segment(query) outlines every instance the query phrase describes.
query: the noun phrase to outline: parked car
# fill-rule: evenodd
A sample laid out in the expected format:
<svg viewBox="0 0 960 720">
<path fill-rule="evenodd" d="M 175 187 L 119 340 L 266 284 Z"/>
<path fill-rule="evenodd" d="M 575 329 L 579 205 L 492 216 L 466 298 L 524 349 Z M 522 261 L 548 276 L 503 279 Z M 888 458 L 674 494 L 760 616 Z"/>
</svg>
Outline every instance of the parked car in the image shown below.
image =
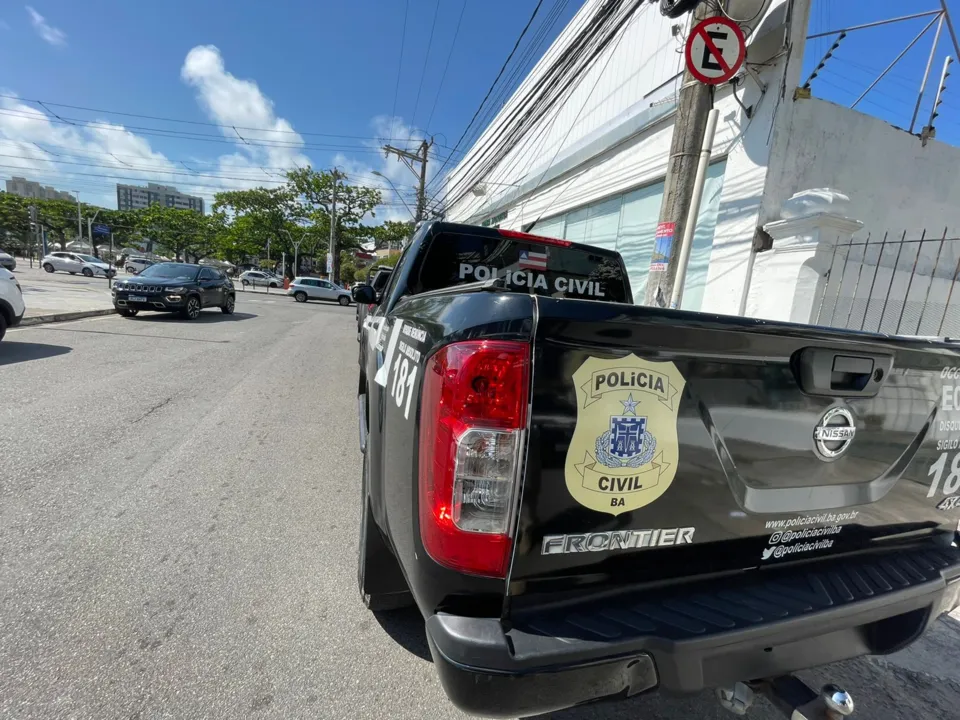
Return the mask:
<svg viewBox="0 0 960 720">
<path fill-rule="evenodd" d="M 192 264 L 170 262 L 151 265 L 137 277 L 118 281 L 113 287 L 113 303 L 118 313 L 125 317 L 134 317 L 141 311 L 175 312 L 187 319 L 197 319 L 203 308 L 218 307 L 225 314 L 233 314 L 235 306 L 235 290 L 231 280 L 221 270 Z"/>
<path fill-rule="evenodd" d="M 350 305 L 351 297 L 349 291 L 329 281 L 316 278 L 304 278 L 298 277 L 293 280 L 286 294 L 291 296 L 298 302 L 304 303 L 310 300 L 325 300 L 337 302 L 342 306 Z"/>
<path fill-rule="evenodd" d="M 241 284 L 246 288 L 247 285 L 277 288 L 282 286 L 282 280 L 271 273 L 263 271 L 246 271 L 240 275 Z"/>
<path fill-rule="evenodd" d="M 51 273 L 58 271 L 67 272 L 72 275 L 81 274 L 87 277 L 97 276 L 111 278 L 116 275 L 116 270 L 108 263 L 94 256 L 70 252 L 54 252 L 42 257 L 41 266 L 46 272 Z"/>
<path fill-rule="evenodd" d="M 405 250 L 379 303 L 371 287 L 358 288 L 356 302 L 378 303 L 362 333 L 358 415 L 363 464 L 358 579 L 362 600 L 374 611 L 414 604 L 425 617 L 427 643 L 442 687 L 457 707 L 471 714 L 501 717 L 541 716 L 601 698 L 716 688 L 729 707 L 754 689 L 774 698 L 786 717 L 839 718 L 850 712 L 820 712 L 825 706 L 853 710 L 846 694 L 834 686 L 820 694 L 789 673 L 868 654 L 886 655 L 910 645 L 959 602 L 960 463 L 956 435 L 960 347 L 942 338 L 915 338 L 635 305 L 623 259 L 615 251 L 513 231 L 438 222 L 422 225 Z"/>
<path fill-rule="evenodd" d="M 25 311 L 25 306 L 20 285 L 13 273 L 0 267 L 0 341 L 4 336 L 7 328 L 17 326 L 21 321 Z"/>
<path fill-rule="evenodd" d="M 10 271 L 15 270 L 17 264 L 15 258 L 10 254 L 0 249 L 0 266 Z"/>
<path fill-rule="evenodd" d="M 138 274 L 148 267 L 156 263 L 148 258 L 139 256 L 130 256 L 125 261 L 125 270 L 127 273 Z"/>
</svg>

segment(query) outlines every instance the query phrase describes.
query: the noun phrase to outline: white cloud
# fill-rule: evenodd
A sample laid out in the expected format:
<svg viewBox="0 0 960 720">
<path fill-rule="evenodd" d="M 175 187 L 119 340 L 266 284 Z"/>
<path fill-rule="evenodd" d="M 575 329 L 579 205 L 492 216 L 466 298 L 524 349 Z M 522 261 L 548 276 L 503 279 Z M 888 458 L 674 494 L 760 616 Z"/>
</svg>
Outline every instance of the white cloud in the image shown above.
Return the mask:
<svg viewBox="0 0 960 720">
<path fill-rule="evenodd" d="M 181 78 L 196 90 L 198 102 L 213 122 L 220 124 L 223 135 L 237 143 L 237 151 L 220 158 L 221 170 L 256 169 L 260 167 L 287 168 L 309 165 L 311 161 L 302 151 L 304 140 L 286 119 L 277 117 L 272 101 L 263 94 L 256 82 L 237 78 L 226 69 L 219 49 L 211 45 L 195 46 L 188 52 L 181 70 Z M 261 144 L 248 144 L 244 141 Z"/>
<path fill-rule="evenodd" d="M 53 122 L 50 117 L 18 99 L 4 97 L 0 99 L 0 157 L 3 174 L 21 175 L 64 190 L 72 189 L 69 185 L 82 186 L 84 201 L 114 207 L 116 194 L 108 187 L 116 181 L 95 176 L 108 175 L 134 178 L 175 185 L 178 177 L 168 173 L 177 171 L 178 167 L 161 153 L 153 150 L 147 140 L 118 125 L 102 120 L 96 121 L 96 126 L 64 125 Z M 149 171 L 133 169 L 129 166 L 157 169 Z M 3 95 L 14 95 L 8 90 L 2 90 Z"/>
<path fill-rule="evenodd" d="M 45 18 L 32 7 L 28 5 L 25 8 L 30 16 L 32 25 L 39 35 L 48 43 L 55 46 L 62 46 L 66 45 L 66 35 L 63 31 L 48 24 Z"/>
<path fill-rule="evenodd" d="M 372 224 L 389 220 L 408 221 L 412 220 L 411 211 L 415 213 L 417 177 L 394 155 L 382 156 L 374 163 L 358 160 L 341 153 L 334 157 L 334 164 L 348 174 L 351 182 L 379 188 L 384 202 L 391 204 L 377 209 L 376 220 L 368 219 Z M 375 116 L 370 124 L 374 135 L 397 148 L 415 153 L 425 136 L 423 132 L 404 123 L 401 117 Z M 428 163 L 427 182 L 431 181 L 439 167 L 437 161 L 431 159 Z M 383 143 L 375 140 L 363 143 L 371 148 L 380 149 Z M 374 175 L 376 171 L 386 178 Z M 403 200 L 409 206 L 409 210 L 403 204 Z"/>
</svg>

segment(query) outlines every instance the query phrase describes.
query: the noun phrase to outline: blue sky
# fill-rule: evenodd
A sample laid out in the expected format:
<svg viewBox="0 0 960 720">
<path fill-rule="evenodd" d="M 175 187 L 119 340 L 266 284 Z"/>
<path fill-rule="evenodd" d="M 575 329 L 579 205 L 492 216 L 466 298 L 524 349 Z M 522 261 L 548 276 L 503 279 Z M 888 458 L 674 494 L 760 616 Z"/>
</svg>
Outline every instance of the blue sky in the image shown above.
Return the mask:
<svg viewBox="0 0 960 720">
<path fill-rule="evenodd" d="M 96 109 L 99 113 L 0 98 L 0 133 L 22 144 L 0 143 L 0 155 L 22 154 L 25 141 L 31 155 L 20 160 L 0 156 L 0 166 L 16 164 L 24 171 L 0 167 L 0 178 L 22 173 L 66 189 L 79 188 L 82 196 L 113 206 L 112 180 L 75 174 L 149 177 L 138 168 L 160 168 L 199 176 L 161 175 L 155 179 L 210 195 L 222 180 L 199 174 L 263 179 L 296 161 L 324 168 L 337 164 L 367 184 L 384 184 L 369 171 L 383 171 L 405 193 L 412 193 L 413 176 L 403 165 L 375 151 L 377 137 L 436 134 L 436 153 L 442 159 L 459 137 L 533 9 L 535 0 L 409 0 L 399 88 L 397 77 L 406 0 L 240 2 L 171 0 L 162 3 L 32 0 L 30 4 L 6 3 L 0 11 L 0 93 Z M 275 134 L 235 133 L 218 128 L 125 117 L 104 110 L 256 128 L 275 128 Z M 124 125 L 133 137 L 100 126 L 98 133 L 55 121 L 49 124 L 24 115 L 37 112 L 54 113 L 68 121 L 80 119 Z M 548 43 L 571 18 L 580 3 L 571 1 L 552 27 Z M 438 100 L 439 85 L 462 10 L 464 15 Z M 170 131 L 210 134 L 219 141 L 170 137 Z M 408 213 L 394 196 L 385 214 L 402 218 Z M 258 139 L 291 147 L 258 148 L 244 143 Z M 110 167 L 88 167 L 55 162 L 58 158 Z M 164 129 L 161 137 L 138 128 Z M 308 133 L 358 137 L 325 137 Z"/>
<path fill-rule="evenodd" d="M 812 86 L 815 96 L 850 106 L 933 18 L 925 17 L 849 33 Z M 857 109 L 903 128 L 909 127 L 936 29 L 934 25 L 861 103 Z M 810 18 L 809 35 L 836 29 L 940 9 L 939 0 L 869 0 L 814 0 Z M 960 144 L 960 65 L 954 62 L 937 123 L 937 139 L 953 144 Z M 946 24 L 943 29 L 915 129 L 916 133 L 927 123 L 938 85 L 945 55 L 957 58 Z M 810 40 L 806 49 L 804 68 L 806 78 L 830 47 L 835 37 Z M 947 0 L 955 26 L 960 32 L 960 1 Z"/>
<path fill-rule="evenodd" d="M 424 134 L 436 135 L 434 172 L 460 136 L 535 5 L 535 0 L 392 0 L 244 2 L 170 0 L 163 3 L 33 0 L 27 5 L 8 1 L 0 10 L 0 94 L 0 112 L 0 178 L 19 174 L 80 193 L 84 200 L 115 207 L 114 182 L 159 181 L 210 197 L 217 188 L 274 184 L 283 168 L 304 164 L 345 169 L 355 182 L 383 187 L 388 203 L 378 217 L 409 218 L 402 199 L 412 204 L 414 177 L 402 164 L 377 152 L 377 137 L 412 138 L 411 147 Z M 848 105 L 928 21 L 922 19 L 851 34 L 813 86 L 817 96 Z M 932 30 L 859 108 L 901 126 L 908 125 L 932 38 Z M 810 33 L 939 7 L 937 0 L 814 0 Z M 547 21 L 542 49 L 526 63 L 527 69 L 583 3 L 546 1 L 528 39 Z M 942 107 L 939 138 L 960 145 L 960 89 L 958 85 Z M 808 73 L 831 41 L 810 41 L 805 57 Z M 932 77 L 917 126 L 926 122 L 938 78 Z M 938 75 L 943 56 L 954 51 L 944 30 L 933 74 Z M 198 125 L 124 116 L 119 112 L 191 121 Z M 383 172 L 400 188 L 401 199 L 372 171 Z M 404 37 L 399 88 L 396 75 Z M 552 7 L 563 8 L 555 18 L 548 15 Z"/>
</svg>

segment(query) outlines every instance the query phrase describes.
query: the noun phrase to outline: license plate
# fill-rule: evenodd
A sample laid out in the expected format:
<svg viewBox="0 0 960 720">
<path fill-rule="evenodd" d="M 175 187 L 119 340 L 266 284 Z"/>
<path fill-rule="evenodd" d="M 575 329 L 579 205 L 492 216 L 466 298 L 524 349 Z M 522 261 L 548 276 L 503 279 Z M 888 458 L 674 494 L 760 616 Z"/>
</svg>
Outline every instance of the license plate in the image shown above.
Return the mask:
<svg viewBox="0 0 960 720">
<path fill-rule="evenodd" d="M 147 302 L 147 298 L 145 296 L 135 295 L 128 296 L 128 301 L 133 302 Z"/>
</svg>

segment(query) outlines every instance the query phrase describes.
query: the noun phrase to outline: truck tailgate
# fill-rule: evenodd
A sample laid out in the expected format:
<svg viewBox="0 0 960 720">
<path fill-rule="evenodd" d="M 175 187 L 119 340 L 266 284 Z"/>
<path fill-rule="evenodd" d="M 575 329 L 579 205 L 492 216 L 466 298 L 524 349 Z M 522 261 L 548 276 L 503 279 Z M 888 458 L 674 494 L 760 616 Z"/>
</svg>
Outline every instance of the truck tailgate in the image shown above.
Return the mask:
<svg viewBox="0 0 960 720">
<path fill-rule="evenodd" d="M 950 368 L 960 365 L 957 350 L 943 343 L 595 302 L 540 298 L 535 338 L 530 433 L 509 589 L 514 601 L 563 598 L 563 591 L 654 583 L 719 573 L 752 572 L 765 566 L 864 551 L 937 534 L 951 542 L 960 511 L 953 508 L 960 485 L 960 459 L 956 450 L 960 412 L 956 407 Z"/>
</svg>

